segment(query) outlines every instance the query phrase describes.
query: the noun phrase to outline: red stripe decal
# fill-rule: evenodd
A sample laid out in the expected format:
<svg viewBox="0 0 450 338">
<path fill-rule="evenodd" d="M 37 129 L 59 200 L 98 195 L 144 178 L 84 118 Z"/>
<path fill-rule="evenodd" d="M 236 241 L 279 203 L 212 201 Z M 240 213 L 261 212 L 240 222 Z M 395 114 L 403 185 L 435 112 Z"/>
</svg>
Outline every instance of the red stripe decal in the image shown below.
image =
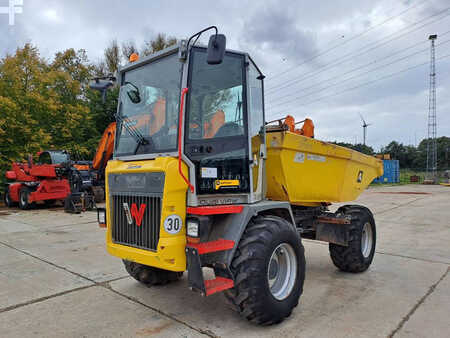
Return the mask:
<svg viewBox="0 0 450 338">
<path fill-rule="evenodd" d="M 207 215 L 226 214 L 241 213 L 243 209 L 243 205 L 221 205 L 219 206 L 213 206 L 193 207 L 189 207 L 187 208 L 187 212 L 188 214 L 199 215 Z"/>
</svg>

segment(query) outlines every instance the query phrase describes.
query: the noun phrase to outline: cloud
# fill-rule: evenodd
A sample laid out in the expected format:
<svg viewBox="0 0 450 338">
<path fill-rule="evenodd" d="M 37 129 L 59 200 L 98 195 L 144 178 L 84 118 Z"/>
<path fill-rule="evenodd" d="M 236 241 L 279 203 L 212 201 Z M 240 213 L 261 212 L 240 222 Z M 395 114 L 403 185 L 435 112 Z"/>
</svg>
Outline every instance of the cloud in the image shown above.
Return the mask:
<svg viewBox="0 0 450 338">
<path fill-rule="evenodd" d="M 265 85 L 268 89 L 291 81 L 292 86 L 266 94 L 267 114 L 278 113 L 277 118 L 289 113 L 302 120 L 306 115 L 314 120 L 318 137 L 329 140 L 362 141 L 359 112 L 372 124 L 368 131 L 368 142 L 377 149 L 394 139 L 407 143 L 413 143 L 415 133 L 419 139 L 425 136 L 427 127 L 429 71 L 426 65 L 335 96 L 331 95 L 430 60 L 428 51 L 371 72 L 369 70 L 418 50 L 429 48 L 428 34 L 438 34 L 437 44 L 450 38 L 450 12 L 427 20 L 431 23 L 357 57 L 355 55 L 367 46 L 379 43 L 419 25 L 413 24 L 449 7 L 447 0 L 421 1 L 362 0 L 357 2 L 344 0 L 302 1 L 248 0 L 211 2 L 206 0 L 184 3 L 174 0 L 132 1 L 107 0 L 91 1 L 24 0 L 23 13 L 16 16 L 16 26 L 8 26 L 7 15 L 0 15 L 0 57 L 29 41 L 38 46 L 42 56 L 52 58 L 56 52 L 72 47 L 76 49 L 84 48 L 91 60 L 96 61 L 102 57 L 103 51 L 109 41 L 116 38 L 119 42 L 133 40 L 139 47 L 160 32 L 180 38 L 185 38 L 207 26 L 215 24 L 227 37 L 227 48 L 248 51 L 266 76 Z M 450 58 L 437 61 L 437 101 L 438 135 L 450 135 Z M 350 55 L 348 61 L 322 71 L 323 67 L 328 66 L 346 55 Z M 447 54 L 450 43 L 436 48 L 437 57 Z M 286 95 L 306 97 L 284 105 Z M 371 66 L 347 75 L 345 73 L 374 61 Z M 303 103 L 328 96 L 332 96 L 304 106 Z M 357 74 L 362 75 L 346 82 L 341 81 Z M 382 59 L 397 51 L 395 58 Z M 6 5 L 7 0 L 0 0 L 0 6 Z M 313 61 L 305 62 L 319 54 Z M 207 41 L 208 33 L 202 41 Z M 318 84 L 312 89 L 306 88 Z M 415 44 L 414 48 L 406 49 Z"/>
<path fill-rule="evenodd" d="M 265 7 L 254 13 L 245 23 L 243 29 L 243 33 L 242 44 L 257 50 L 271 53 L 283 57 L 277 61 L 294 60 L 302 60 L 307 59 L 314 55 L 317 51 L 315 40 L 315 33 L 298 27 L 295 14 L 287 11 L 285 7 L 276 4 L 275 6 Z"/>
</svg>

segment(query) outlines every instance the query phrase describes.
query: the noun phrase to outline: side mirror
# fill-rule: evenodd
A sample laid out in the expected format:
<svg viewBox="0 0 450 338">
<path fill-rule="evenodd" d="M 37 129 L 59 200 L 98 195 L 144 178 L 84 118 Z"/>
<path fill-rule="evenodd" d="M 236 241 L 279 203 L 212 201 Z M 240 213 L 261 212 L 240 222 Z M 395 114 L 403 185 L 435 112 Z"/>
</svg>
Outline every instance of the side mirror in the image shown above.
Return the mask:
<svg viewBox="0 0 450 338">
<path fill-rule="evenodd" d="M 130 82 L 125 82 L 126 88 L 126 92 L 128 96 L 132 103 L 136 104 L 141 102 L 140 92 L 139 91 L 138 87 L 137 87 Z"/>
<path fill-rule="evenodd" d="M 91 89 L 100 91 L 102 96 L 102 102 L 105 103 L 106 99 L 106 92 L 108 89 L 109 88 L 113 86 L 114 82 L 112 79 L 104 80 L 106 79 L 95 78 L 90 84 L 89 86 Z"/>
<path fill-rule="evenodd" d="M 210 37 L 208 45 L 207 54 L 207 63 L 212 65 L 221 63 L 224 57 L 226 46 L 226 39 L 225 35 L 221 34 L 215 34 Z"/>
</svg>

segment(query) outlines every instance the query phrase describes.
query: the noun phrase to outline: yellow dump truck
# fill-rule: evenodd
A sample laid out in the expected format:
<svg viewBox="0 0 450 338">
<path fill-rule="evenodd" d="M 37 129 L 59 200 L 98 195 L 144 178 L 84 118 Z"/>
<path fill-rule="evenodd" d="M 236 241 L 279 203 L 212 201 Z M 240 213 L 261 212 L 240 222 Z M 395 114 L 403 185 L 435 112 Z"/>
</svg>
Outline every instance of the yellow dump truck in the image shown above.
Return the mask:
<svg viewBox="0 0 450 338">
<path fill-rule="evenodd" d="M 375 252 L 376 230 L 373 215 L 367 208 L 356 205 L 342 206 L 335 213 L 328 210 L 330 203 L 354 200 L 382 170 L 381 161 L 354 151 L 291 132 L 281 123 L 273 128 L 266 125 L 264 111 L 264 76 L 248 53 L 225 50 L 225 36 L 216 32 L 210 38 L 208 47 L 197 46 L 194 41 L 203 31 L 172 47 L 130 63 L 120 69 L 117 78 L 96 78 L 91 87 L 105 92 L 116 80 L 120 87 L 114 155 L 106 167 L 106 209 L 98 209 L 98 223 L 106 228 L 106 246 L 109 253 L 122 259 L 126 269 L 137 281 L 149 285 L 157 285 L 179 280 L 186 270 L 188 287 L 204 296 L 223 291 L 233 308 L 250 321 L 260 324 L 278 323 L 291 314 L 302 293 L 305 276 L 305 257 L 301 237 L 328 242 L 331 259 L 340 270 L 353 273 L 365 271 L 371 263 Z M 204 279 L 203 268 L 213 269 L 215 279 Z"/>
</svg>

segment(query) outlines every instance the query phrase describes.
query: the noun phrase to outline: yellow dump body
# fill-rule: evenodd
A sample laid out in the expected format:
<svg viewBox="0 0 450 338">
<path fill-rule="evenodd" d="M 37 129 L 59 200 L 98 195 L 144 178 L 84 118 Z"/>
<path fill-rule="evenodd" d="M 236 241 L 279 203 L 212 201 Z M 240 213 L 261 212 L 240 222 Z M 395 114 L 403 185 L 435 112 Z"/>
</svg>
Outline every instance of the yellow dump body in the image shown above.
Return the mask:
<svg viewBox="0 0 450 338">
<path fill-rule="evenodd" d="M 266 140 L 267 152 L 266 172 L 267 182 L 267 198 L 274 200 L 287 201 L 295 205 L 314 206 L 322 203 L 341 202 L 355 200 L 372 181 L 383 174 L 383 164 L 381 160 L 350 149 L 289 132 L 269 132 Z"/>
</svg>

